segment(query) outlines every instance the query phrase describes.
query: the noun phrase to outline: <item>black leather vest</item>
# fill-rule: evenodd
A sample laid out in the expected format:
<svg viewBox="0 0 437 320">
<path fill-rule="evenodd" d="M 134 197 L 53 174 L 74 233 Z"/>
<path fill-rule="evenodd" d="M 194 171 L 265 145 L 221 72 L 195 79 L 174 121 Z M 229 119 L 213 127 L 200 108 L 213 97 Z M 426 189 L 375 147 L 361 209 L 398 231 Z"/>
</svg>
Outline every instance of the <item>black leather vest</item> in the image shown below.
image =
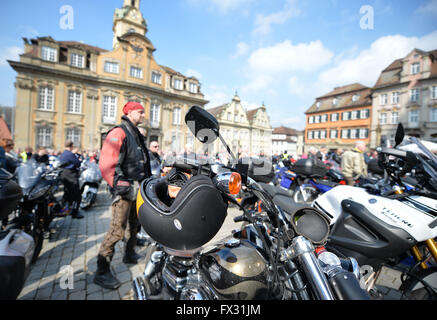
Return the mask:
<svg viewBox="0 0 437 320">
<path fill-rule="evenodd" d="M 124 154 L 124 159 L 119 164 L 123 176 L 134 181 L 141 181 L 151 176 L 150 161 L 148 150 L 146 148 L 144 139 L 139 132 L 127 118 L 123 116 L 122 119 L 122 123 L 119 127 L 123 129 L 126 135 L 125 140 L 120 151 L 120 154 Z"/>
</svg>

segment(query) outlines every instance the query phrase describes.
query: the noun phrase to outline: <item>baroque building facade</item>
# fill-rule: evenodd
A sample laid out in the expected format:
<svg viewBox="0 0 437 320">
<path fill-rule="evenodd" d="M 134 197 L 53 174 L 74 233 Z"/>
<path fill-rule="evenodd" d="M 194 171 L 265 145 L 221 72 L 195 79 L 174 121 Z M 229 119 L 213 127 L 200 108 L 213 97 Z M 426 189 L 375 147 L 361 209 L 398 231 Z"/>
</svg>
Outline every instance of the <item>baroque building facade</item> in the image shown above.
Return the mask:
<svg viewBox="0 0 437 320">
<path fill-rule="evenodd" d="M 437 50 L 427 52 L 415 48 L 405 57 L 394 61 L 385 69 L 381 73 L 373 88 L 372 95 L 374 114 L 372 119 L 371 138 L 371 147 L 376 147 L 382 145 L 393 145 L 395 133 L 398 123 L 402 123 L 407 135 L 416 136 L 426 140 L 437 141 Z"/>
<path fill-rule="evenodd" d="M 270 157 L 272 153 L 272 128 L 270 124 L 270 119 L 267 113 L 267 109 L 264 103 L 261 107 L 246 111 L 241 104 L 241 100 L 236 93 L 231 102 L 214 108 L 207 109 L 208 112 L 215 116 L 219 123 L 220 127 L 220 132 L 223 137 L 235 155 L 242 154 L 253 156 L 263 154 Z M 213 153 L 221 152 L 226 153 L 220 141 L 216 140 L 213 146 Z"/>
<path fill-rule="evenodd" d="M 316 99 L 314 103 L 306 112 L 305 145 L 305 153 L 312 146 L 318 148 L 325 146 L 329 149 L 344 148 L 353 147 L 356 141 L 360 140 L 369 144 L 370 140 L 370 130 L 372 115 L 372 108 L 371 89 L 358 83 L 352 84 L 336 88 L 332 91 Z"/>
<path fill-rule="evenodd" d="M 109 50 L 74 41 L 57 41 L 49 36 L 32 39 L 24 39 L 24 52 L 18 61 L 8 61 L 10 65 L 17 73 L 15 85 L 16 89 L 16 98 L 14 132 L 16 148 L 33 147 L 44 147 L 62 150 L 66 140 L 72 140 L 82 149 L 96 150 L 101 147 L 102 137 L 105 133 L 120 122 L 123 106 L 129 101 L 141 102 L 145 108 L 146 120 L 142 126 L 145 130 L 149 140 L 158 140 L 163 150 L 180 151 L 184 143 L 190 141 L 192 135 L 183 122 L 183 116 L 193 104 L 203 107 L 208 103 L 201 91 L 201 83 L 194 77 L 187 77 L 169 67 L 158 64 L 153 55 L 156 49 L 147 37 L 147 24 L 140 10 L 140 0 L 124 0 L 123 7 L 115 10 L 113 21 L 113 48 Z"/>
</svg>

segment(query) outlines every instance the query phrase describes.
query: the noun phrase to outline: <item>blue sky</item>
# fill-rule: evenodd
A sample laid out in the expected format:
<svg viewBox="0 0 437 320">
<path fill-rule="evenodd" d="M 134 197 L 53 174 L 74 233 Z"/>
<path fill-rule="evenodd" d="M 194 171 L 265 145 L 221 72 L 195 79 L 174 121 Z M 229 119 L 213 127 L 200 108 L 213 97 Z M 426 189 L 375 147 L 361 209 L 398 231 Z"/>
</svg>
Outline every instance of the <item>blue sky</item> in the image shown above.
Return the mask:
<svg viewBox="0 0 437 320">
<path fill-rule="evenodd" d="M 357 82 L 370 86 L 374 84 L 381 70 L 394 60 L 403 57 L 415 47 L 425 50 L 437 49 L 437 0 L 408 1 L 404 0 L 222 0 L 141 0 L 141 10 L 148 24 L 148 37 L 157 49 L 154 55 L 158 63 L 172 68 L 188 76 L 194 75 L 201 79 L 203 93 L 210 102 L 206 107 L 211 108 L 230 101 L 237 90 L 245 108 L 251 109 L 265 103 L 273 126 L 283 125 L 303 130 L 305 123 L 304 113 L 311 105 L 316 97 L 331 91 L 335 87 Z M 123 0 L 20 0 L 10 1 L 2 0 L 0 6 L 0 105 L 14 105 L 14 83 L 16 74 L 6 62 L 6 58 L 16 60 L 23 47 L 22 37 L 51 36 L 58 41 L 75 40 L 110 50 L 112 45 L 112 21 L 114 9 L 122 6 Z M 70 5 L 74 10 L 74 24 L 72 30 L 60 28 L 59 22 L 63 15 L 59 9 L 64 5 Z M 363 21 L 371 28 L 363 28 Z"/>
</svg>

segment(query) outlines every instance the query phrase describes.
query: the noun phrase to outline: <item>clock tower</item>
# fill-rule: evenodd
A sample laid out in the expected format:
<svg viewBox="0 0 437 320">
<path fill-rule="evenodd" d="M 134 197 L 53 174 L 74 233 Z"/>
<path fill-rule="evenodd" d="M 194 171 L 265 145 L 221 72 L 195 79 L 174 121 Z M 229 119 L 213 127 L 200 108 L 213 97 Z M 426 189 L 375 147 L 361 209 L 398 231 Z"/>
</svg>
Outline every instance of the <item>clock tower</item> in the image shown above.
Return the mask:
<svg viewBox="0 0 437 320">
<path fill-rule="evenodd" d="M 146 37 L 147 29 L 147 24 L 140 10 L 140 0 L 124 0 L 123 7 L 119 9 L 115 9 L 113 21 L 113 50 L 118 46 L 118 38 L 128 33 L 132 32 L 140 34 Z"/>
</svg>

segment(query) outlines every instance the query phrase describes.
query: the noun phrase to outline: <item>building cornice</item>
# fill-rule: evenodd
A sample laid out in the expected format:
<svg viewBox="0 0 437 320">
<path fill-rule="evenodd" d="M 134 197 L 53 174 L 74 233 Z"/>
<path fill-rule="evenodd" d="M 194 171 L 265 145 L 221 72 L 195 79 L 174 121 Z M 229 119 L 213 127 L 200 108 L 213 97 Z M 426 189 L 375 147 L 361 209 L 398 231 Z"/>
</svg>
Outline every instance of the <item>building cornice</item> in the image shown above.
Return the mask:
<svg viewBox="0 0 437 320">
<path fill-rule="evenodd" d="M 203 105 L 204 105 L 210 102 L 207 100 L 190 96 L 180 95 L 162 90 L 146 85 L 123 81 L 105 78 L 98 76 L 68 72 L 68 71 L 54 69 L 16 61 L 7 60 L 11 67 L 18 73 L 22 72 L 29 73 L 27 72 L 40 73 L 45 76 L 49 75 L 81 81 L 86 81 L 93 84 L 94 86 L 99 85 L 110 85 L 125 88 L 141 90 L 147 91 L 166 98 L 176 98 L 182 100 L 186 100 Z"/>
</svg>

